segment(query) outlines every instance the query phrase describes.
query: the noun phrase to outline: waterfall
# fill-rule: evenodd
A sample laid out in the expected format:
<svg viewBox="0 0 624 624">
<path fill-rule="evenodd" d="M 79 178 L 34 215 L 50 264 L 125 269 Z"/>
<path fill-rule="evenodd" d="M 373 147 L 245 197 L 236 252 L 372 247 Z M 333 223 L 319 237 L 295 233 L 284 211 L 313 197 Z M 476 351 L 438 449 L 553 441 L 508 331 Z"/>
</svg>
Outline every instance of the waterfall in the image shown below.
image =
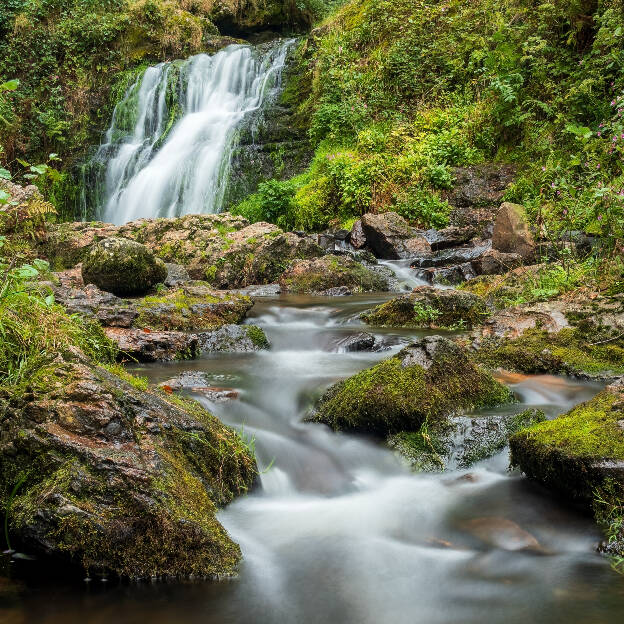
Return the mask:
<svg viewBox="0 0 624 624">
<path fill-rule="evenodd" d="M 250 46 L 232 45 L 212 56 L 199 54 L 187 60 L 163 63 L 147 69 L 127 90 L 123 98 L 117 105 L 103 143 L 88 166 L 91 180 L 83 194 L 83 215 L 88 215 L 88 205 L 95 207 L 96 216 L 101 220 L 118 224 L 145 217 L 171 217 L 195 213 L 215 213 L 221 211 L 228 180 L 232 153 L 237 143 L 237 130 L 246 116 L 260 108 L 279 93 L 282 72 L 292 40 L 272 45 L 264 54 Z"/>
</svg>

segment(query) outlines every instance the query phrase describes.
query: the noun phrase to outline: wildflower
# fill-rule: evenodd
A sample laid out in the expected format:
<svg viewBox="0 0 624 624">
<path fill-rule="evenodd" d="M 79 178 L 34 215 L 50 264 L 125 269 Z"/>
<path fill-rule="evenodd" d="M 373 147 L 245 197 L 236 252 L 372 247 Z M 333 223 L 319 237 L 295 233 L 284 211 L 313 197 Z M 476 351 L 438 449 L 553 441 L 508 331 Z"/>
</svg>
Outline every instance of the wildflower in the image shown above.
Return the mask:
<svg viewBox="0 0 624 624">
<path fill-rule="evenodd" d="M 602 220 L 602 215 L 598 215 L 597 219 L 600 221 Z"/>
<path fill-rule="evenodd" d="M 542 166 L 542 171 L 545 172 L 546 171 L 546 167 L 544 166 Z"/>
<path fill-rule="evenodd" d="M 599 137 L 603 136 L 602 135 L 602 132 L 598 132 L 597 135 Z"/>
<path fill-rule="evenodd" d="M 597 169 L 600 169 L 601 168 L 601 164 L 599 162 L 597 165 Z"/>
<path fill-rule="evenodd" d="M 554 182 L 551 184 L 551 188 L 553 188 L 553 190 L 556 186 Z"/>
<path fill-rule="evenodd" d="M 563 211 L 563 215 L 566 216 L 568 213 L 567 209 L 564 209 Z"/>
<path fill-rule="evenodd" d="M 557 196 L 560 196 L 561 195 L 561 191 L 559 189 L 557 192 Z"/>
<path fill-rule="evenodd" d="M 589 167 L 590 165 L 590 163 L 589 162 L 585 162 L 585 167 Z"/>
</svg>

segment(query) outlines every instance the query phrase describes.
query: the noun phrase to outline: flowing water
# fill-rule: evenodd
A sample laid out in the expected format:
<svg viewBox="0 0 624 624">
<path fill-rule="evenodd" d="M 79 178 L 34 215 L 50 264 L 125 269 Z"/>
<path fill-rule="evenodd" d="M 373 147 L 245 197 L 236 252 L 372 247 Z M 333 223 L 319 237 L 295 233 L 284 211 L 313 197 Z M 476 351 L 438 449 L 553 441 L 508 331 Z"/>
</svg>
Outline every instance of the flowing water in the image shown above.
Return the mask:
<svg viewBox="0 0 624 624">
<path fill-rule="evenodd" d="M 357 314 L 388 297 L 371 295 L 346 298 L 284 297 L 258 301 L 249 320 L 264 328 L 273 346 L 269 351 L 249 354 L 221 354 L 193 362 L 141 366 L 138 371 L 157 383 L 185 370 L 202 370 L 218 385 L 239 389 L 240 399 L 214 405 L 199 397 L 221 419 L 253 438 L 262 473 L 260 488 L 220 512 L 220 520 L 242 548 L 244 558 L 239 579 L 217 583 L 145 583 L 59 582 L 27 580 L 1 595 L 11 604 L 0 615 L 0 622 L 49 624 L 149 623 L 350 624 L 554 623 L 579 624 L 620 622 L 624 607 L 624 582 L 594 550 L 601 536 L 591 519 L 557 502 L 552 496 L 516 473 L 509 473 L 507 451 L 468 470 L 436 474 L 412 474 L 393 453 L 375 441 L 353 435 L 334 434 L 323 426 L 301 422 L 317 395 L 330 384 L 389 356 L 419 333 L 388 330 L 375 332 L 386 351 L 367 353 L 342 353 L 337 345 L 341 338 L 363 330 Z M 550 376 L 532 377 L 509 375 L 504 378 L 515 390 L 522 403 L 504 409 L 520 411 L 529 405 L 542 408 L 552 417 L 599 392 L 599 385 Z"/>
<path fill-rule="evenodd" d="M 201 54 L 184 61 L 168 62 L 149 68 L 132 84 L 115 110 L 103 144 L 88 167 L 96 179 L 87 185 L 82 213 L 87 214 L 87 205 L 95 205 L 100 220 L 119 224 L 143 217 L 172 217 L 186 214 L 215 213 L 220 211 L 228 180 L 232 152 L 236 146 L 237 130 L 244 119 L 278 93 L 281 74 L 292 41 L 283 41 L 269 47 L 265 53 L 249 46 L 232 45 L 212 56 Z"/>
</svg>

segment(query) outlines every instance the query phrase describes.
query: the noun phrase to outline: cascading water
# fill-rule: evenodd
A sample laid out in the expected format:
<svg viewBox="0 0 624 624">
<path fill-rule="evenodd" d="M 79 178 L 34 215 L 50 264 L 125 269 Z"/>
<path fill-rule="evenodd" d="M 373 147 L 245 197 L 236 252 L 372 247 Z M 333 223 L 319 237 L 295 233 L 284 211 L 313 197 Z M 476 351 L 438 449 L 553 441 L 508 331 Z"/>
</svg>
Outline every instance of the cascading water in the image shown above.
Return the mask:
<svg viewBox="0 0 624 624">
<path fill-rule="evenodd" d="M 237 130 L 246 116 L 259 109 L 279 92 L 282 71 L 292 40 L 272 45 L 264 55 L 250 46 L 232 45 L 212 56 L 201 54 L 187 60 L 164 63 L 148 68 L 126 92 L 124 98 L 116 107 L 104 141 L 91 163 L 96 179 L 90 186 L 91 197 L 84 196 L 83 216 L 88 214 L 87 205 L 95 205 L 98 218 L 118 224 L 145 217 L 170 217 L 196 213 L 215 213 L 220 211 L 227 185 L 232 152 L 236 146 Z"/>
</svg>

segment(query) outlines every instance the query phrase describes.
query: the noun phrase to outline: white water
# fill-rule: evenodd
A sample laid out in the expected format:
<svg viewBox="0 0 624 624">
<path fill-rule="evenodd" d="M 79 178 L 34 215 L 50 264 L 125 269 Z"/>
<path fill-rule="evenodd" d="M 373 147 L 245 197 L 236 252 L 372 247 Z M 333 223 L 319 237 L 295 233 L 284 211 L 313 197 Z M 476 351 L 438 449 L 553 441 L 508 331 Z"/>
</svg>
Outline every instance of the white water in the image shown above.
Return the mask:
<svg viewBox="0 0 624 624">
<path fill-rule="evenodd" d="M 232 45 L 212 56 L 200 54 L 182 63 L 165 63 L 149 68 L 127 91 L 124 98 L 116 107 L 110 128 L 94 160 L 106 163 L 104 199 L 98 216 L 105 221 L 120 224 L 139 218 L 170 217 L 186 214 L 213 213 L 220 211 L 228 180 L 232 152 L 236 145 L 236 132 L 245 116 L 259 109 L 280 88 L 281 74 L 291 41 L 274 46 L 262 57 L 250 46 Z M 172 128 L 168 130 L 172 92 L 182 112 Z M 179 86 L 175 81 L 179 71 Z"/>
</svg>

